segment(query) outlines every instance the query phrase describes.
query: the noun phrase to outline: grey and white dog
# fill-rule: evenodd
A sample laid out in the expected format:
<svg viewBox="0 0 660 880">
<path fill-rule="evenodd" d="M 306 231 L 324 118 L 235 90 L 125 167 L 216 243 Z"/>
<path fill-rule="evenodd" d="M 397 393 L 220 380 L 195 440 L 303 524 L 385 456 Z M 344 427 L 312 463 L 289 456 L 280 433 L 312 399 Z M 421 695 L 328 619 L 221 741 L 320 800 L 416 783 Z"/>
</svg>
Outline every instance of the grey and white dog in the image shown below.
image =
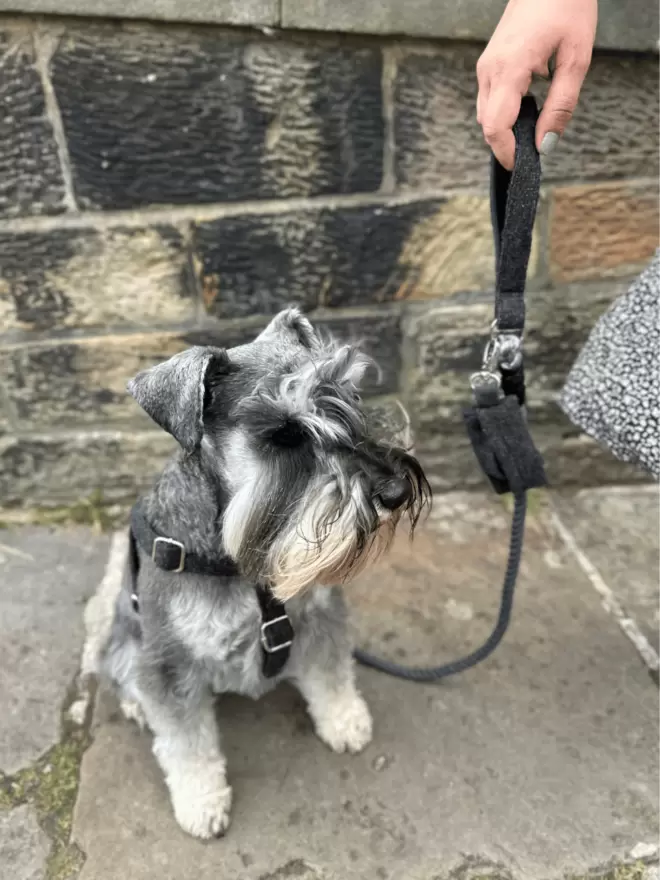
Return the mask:
<svg viewBox="0 0 660 880">
<path fill-rule="evenodd" d="M 182 446 L 140 504 L 153 528 L 182 542 L 189 553 L 231 557 L 241 574 L 231 578 L 163 571 L 140 549 L 139 611 L 131 604 L 131 586 L 127 581 L 118 597 L 111 632 L 103 652 L 102 667 L 117 689 L 125 715 L 149 726 L 154 735 L 153 751 L 165 775 L 177 821 L 184 830 L 201 839 L 221 834 L 228 825 L 232 794 L 220 745 L 214 709 L 214 693 L 233 692 L 257 698 L 284 678 L 294 684 L 304 697 L 319 737 L 335 752 L 359 752 L 373 735 L 371 715 L 355 684 L 351 644 L 341 586 L 386 549 L 404 515 L 413 528 L 431 493 L 420 465 L 408 451 L 370 436 L 358 390 L 370 360 L 356 347 L 321 338 L 298 309 L 282 311 L 252 343 L 229 349 L 194 347 L 136 376 L 127 387 L 141 407 Z M 261 669 L 260 613 L 254 590 L 257 583 L 265 583 L 285 605 L 296 634 L 288 661 L 279 676 L 267 680 Z"/>
</svg>

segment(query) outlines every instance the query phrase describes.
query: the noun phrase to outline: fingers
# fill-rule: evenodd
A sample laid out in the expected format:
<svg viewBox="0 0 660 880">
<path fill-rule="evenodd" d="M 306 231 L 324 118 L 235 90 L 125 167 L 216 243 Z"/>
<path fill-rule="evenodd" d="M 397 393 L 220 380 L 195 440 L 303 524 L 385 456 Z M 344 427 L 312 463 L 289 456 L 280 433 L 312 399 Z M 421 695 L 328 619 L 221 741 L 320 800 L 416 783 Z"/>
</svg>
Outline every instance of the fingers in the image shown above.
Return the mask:
<svg viewBox="0 0 660 880">
<path fill-rule="evenodd" d="M 488 98 L 489 88 L 485 85 L 480 85 L 477 97 L 477 123 L 481 125 L 482 123 L 485 108 Z"/>
<path fill-rule="evenodd" d="M 519 88 L 514 84 L 502 82 L 492 87 L 484 104 L 480 120 L 485 138 L 499 162 L 507 169 L 512 171 L 515 155 L 515 139 L 512 128 L 519 114 L 522 94 Z"/>
<path fill-rule="evenodd" d="M 564 132 L 572 116 L 577 104 L 580 91 L 589 66 L 590 59 L 566 58 L 559 52 L 557 58 L 557 65 L 548 94 L 537 124 L 536 133 L 536 145 L 541 154 L 548 155 L 558 143 L 559 138 Z"/>
</svg>

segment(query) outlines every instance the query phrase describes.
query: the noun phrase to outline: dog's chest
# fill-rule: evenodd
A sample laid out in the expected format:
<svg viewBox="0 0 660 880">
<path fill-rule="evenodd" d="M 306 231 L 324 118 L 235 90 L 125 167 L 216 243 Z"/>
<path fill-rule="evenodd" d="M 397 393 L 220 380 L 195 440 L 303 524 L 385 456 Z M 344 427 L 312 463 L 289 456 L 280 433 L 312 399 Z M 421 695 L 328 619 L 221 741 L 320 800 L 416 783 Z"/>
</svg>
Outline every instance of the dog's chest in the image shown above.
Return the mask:
<svg viewBox="0 0 660 880">
<path fill-rule="evenodd" d="M 255 592 L 247 590 L 220 596 L 211 592 L 191 591 L 176 597 L 170 605 L 170 623 L 177 639 L 183 643 L 189 653 L 206 671 L 210 685 L 215 692 L 235 692 L 256 698 L 272 688 L 276 681 L 265 679 L 261 673 L 262 663 L 262 651 L 260 639 L 261 616 Z M 291 660 L 283 672 L 283 678 L 299 655 L 308 629 L 317 615 L 322 614 L 328 603 L 329 589 L 317 588 L 304 598 L 297 598 L 286 606 L 296 633 Z"/>
<path fill-rule="evenodd" d="M 190 655 L 206 670 L 212 687 L 218 692 L 231 691 L 250 695 L 264 690 L 260 674 L 260 645 L 259 641 L 260 615 L 256 597 L 249 592 L 242 594 L 215 595 L 210 592 L 198 593 L 177 596 L 170 606 L 170 622 L 176 636 L 185 646 Z"/>
</svg>

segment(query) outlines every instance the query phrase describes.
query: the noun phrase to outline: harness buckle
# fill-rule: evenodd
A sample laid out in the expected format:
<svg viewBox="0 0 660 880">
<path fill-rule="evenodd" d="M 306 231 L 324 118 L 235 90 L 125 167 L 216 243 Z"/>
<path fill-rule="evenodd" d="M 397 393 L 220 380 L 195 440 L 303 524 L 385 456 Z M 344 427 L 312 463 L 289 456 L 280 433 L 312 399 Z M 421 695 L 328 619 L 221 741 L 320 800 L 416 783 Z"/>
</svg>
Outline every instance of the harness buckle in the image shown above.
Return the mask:
<svg viewBox="0 0 660 880">
<path fill-rule="evenodd" d="M 165 537 L 158 537 L 153 540 L 151 559 L 164 570 L 176 573 L 180 573 L 184 570 L 185 558 L 186 554 L 184 545 L 177 540 Z M 173 561 L 171 556 L 167 551 L 172 547 L 176 547 L 179 551 L 179 560 L 175 567 L 171 566 Z M 162 565 L 156 558 L 159 548 L 166 552 L 162 559 Z"/>
<path fill-rule="evenodd" d="M 264 651 L 268 654 L 273 654 L 287 649 L 291 647 L 293 643 L 293 630 L 290 623 L 288 615 L 284 614 L 263 623 L 260 629 L 260 641 Z M 270 641 L 269 636 L 270 628 L 279 623 L 284 623 L 285 621 L 288 625 L 290 636 L 285 642 Z"/>
</svg>

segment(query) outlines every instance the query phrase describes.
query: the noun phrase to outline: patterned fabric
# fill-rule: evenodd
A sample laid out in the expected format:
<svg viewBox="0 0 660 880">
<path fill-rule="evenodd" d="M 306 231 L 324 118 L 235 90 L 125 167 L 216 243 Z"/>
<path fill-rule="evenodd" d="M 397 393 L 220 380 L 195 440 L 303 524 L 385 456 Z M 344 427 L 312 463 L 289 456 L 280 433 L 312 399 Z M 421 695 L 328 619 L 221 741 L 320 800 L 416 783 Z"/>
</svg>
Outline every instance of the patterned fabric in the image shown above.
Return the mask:
<svg viewBox="0 0 660 880">
<path fill-rule="evenodd" d="M 609 449 L 618 459 L 640 465 L 656 477 L 660 476 L 660 249 L 649 266 L 598 322 L 570 373 L 560 398 L 560 405 L 572 422 Z"/>
</svg>

